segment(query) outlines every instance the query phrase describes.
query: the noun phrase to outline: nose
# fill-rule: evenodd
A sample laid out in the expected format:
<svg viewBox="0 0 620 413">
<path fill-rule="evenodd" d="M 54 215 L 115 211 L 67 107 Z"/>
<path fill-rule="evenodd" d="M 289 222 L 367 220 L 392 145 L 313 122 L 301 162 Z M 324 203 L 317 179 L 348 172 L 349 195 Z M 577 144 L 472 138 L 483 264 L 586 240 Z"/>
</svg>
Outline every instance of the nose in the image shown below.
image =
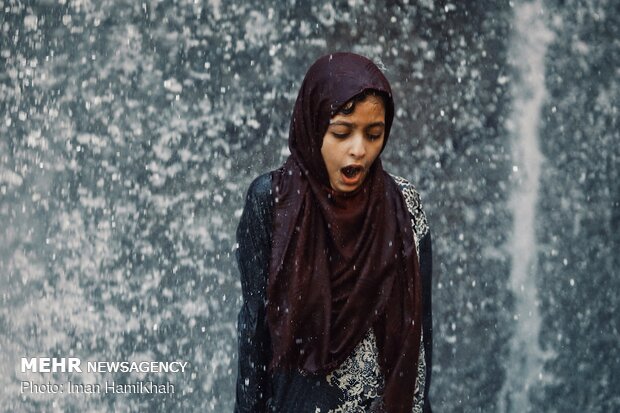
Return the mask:
<svg viewBox="0 0 620 413">
<path fill-rule="evenodd" d="M 366 154 L 366 143 L 361 133 L 355 133 L 351 138 L 351 143 L 349 149 L 349 153 L 353 158 L 358 159 L 362 159 Z"/>
</svg>

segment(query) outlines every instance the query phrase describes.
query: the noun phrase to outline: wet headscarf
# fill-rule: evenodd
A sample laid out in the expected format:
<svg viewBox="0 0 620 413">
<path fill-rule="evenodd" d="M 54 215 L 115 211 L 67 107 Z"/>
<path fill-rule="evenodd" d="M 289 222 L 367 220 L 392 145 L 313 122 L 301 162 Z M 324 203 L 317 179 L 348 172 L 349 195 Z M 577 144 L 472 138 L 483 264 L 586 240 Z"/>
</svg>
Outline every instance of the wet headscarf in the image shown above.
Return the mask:
<svg viewBox="0 0 620 413">
<path fill-rule="evenodd" d="M 385 105 L 384 148 L 392 125 L 394 107 L 390 85 L 378 67 L 365 57 L 350 53 L 335 53 L 319 58 L 308 70 L 295 103 L 289 134 L 290 156 L 281 168 L 272 173 L 272 188 L 275 198 L 275 208 L 272 249 L 267 287 L 267 320 L 272 340 L 271 370 L 298 370 L 310 374 L 326 374 L 339 367 L 373 327 L 377 341 L 380 366 L 385 379 L 383 403 L 388 413 L 411 412 L 414 394 L 421 333 L 421 289 L 419 267 L 410 217 L 403 197 L 395 181 L 384 171 L 379 156 L 374 162 L 360 188 L 349 194 L 339 193 L 331 188 L 326 167 L 321 154 L 322 141 L 332 117 L 350 100 L 370 91 L 382 97 Z"/>
</svg>

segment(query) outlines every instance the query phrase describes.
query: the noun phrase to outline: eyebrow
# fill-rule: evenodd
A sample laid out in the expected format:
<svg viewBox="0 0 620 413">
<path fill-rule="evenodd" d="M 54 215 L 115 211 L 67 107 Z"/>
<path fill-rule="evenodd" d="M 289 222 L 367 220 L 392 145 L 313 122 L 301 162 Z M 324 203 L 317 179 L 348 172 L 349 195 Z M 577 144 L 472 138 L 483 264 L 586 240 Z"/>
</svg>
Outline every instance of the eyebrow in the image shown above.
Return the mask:
<svg viewBox="0 0 620 413">
<path fill-rule="evenodd" d="M 355 125 L 354 123 L 343 121 L 335 121 L 329 123 L 329 126 L 336 125 L 351 127 L 354 127 Z M 378 126 L 380 126 L 384 127 L 385 126 L 384 122 L 375 122 L 366 126 L 366 128 L 370 128 Z"/>
</svg>

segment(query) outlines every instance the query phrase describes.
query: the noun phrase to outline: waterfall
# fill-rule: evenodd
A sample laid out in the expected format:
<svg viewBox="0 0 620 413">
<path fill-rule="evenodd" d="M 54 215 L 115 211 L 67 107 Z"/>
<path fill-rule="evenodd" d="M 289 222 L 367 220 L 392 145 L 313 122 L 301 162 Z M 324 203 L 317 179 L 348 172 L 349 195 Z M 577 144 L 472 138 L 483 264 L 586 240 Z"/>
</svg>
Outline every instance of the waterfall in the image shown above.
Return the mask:
<svg viewBox="0 0 620 413">
<path fill-rule="evenodd" d="M 514 80 L 512 84 L 513 112 L 507 124 L 513 140 L 512 150 L 513 160 L 513 180 L 515 184 L 510 203 L 514 220 L 510 245 L 512 264 L 510 279 L 510 287 L 516 299 L 514 318 L 516 328 L 510 344 L 510 354 L 506 367 L 506 379 L 500 393 L 499 412 L 523 413 L 532 411 L 529 399 L 529 390 L 543 379 L 543 363 L 545 356 L 538 341 L 541 324 L 536 275 L 537 242 L 536 237 L 536 213 L 541 165 L 544 160 L 539 148 L 539 133 L 541 109 L 546 97 L 545 80 L 545 57 L 547 45 L 552 39 L 552 33 L 544 24 L 542 1 L 537 0 L 532 2 L 524 2 L 515 6 L 515 17 L 514 31 L 509 58 L 514 71 Z"/>
</svg>

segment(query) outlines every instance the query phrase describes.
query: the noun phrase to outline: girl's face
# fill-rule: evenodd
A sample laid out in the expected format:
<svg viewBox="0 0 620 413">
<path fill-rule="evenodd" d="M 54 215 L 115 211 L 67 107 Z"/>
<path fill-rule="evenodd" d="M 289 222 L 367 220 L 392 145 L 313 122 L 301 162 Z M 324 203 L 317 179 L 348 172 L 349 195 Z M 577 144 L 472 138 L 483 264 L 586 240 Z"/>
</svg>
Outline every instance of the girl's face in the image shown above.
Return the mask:
<svg viewBox="0 0 620 413">
<path fill-rule="evenodd" d="M 371 95 L 362 100 L 354 103 L 354 109 L 351 114 L 338 113 L 332 117 L 326 133 L 323 138 L 321 152 L 328 174 L 331 188 L 339 192 L 351 192 L 360 187 L 366 177 L 371 166 L 380 153 L 383 146 L 385 125 L 385 110 L 383 100 L 377 96 Z M 343 109 L 347 110 L 347 104 Z"/>
</svg>

